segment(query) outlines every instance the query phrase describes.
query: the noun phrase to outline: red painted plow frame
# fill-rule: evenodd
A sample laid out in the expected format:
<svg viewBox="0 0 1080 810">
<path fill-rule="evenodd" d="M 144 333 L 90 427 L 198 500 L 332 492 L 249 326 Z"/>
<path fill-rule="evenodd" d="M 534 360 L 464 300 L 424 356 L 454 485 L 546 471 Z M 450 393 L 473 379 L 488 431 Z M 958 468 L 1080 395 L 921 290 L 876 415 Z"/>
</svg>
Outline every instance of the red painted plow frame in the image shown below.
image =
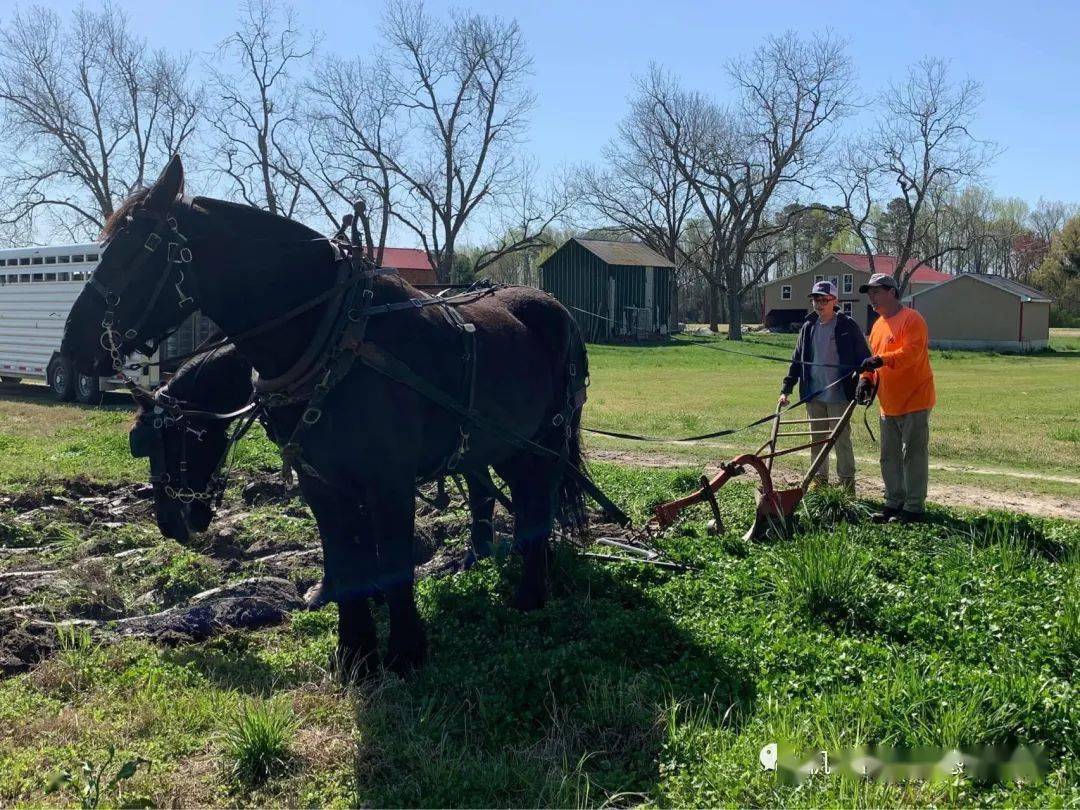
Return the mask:
<svg viewBox="0 0 1080 810">
<path fill-rule="evenodd" d="M 753 453 L 742 454 L 721 465 L 721 472 L 711 480 L 702 474 L 700 489 L 688 496 L 659 505 L 654 508 L 654 520 L 661 528 L 671 525 L 683 509 L 700 502 L 708 502 L 712 510 L 717 532 L 723 531 L 723 524 L 714 493 L 729 480 L 752 468 L 759 476 L 758 500 L 754 522 L 744 536 L 747 540 L 763 536 L 770 527 L 781 527 L 786 530 L 810 482 L 834 445 L 839 434 L 849 422 L 856 403 L 852 400 L 840 417 L 781 421 L 782 407 L 778 404 L 773 418 L 770 438 Z M 825 449 L 810 466 L 799 486 L 790 489 L 776 490 L 771 475 L 772 462 L 774 458 L 814 447 L 824 445 Z M 811 430 L 785 433 L 780 432 L 781 425 L 797 424 L 809 427 L 815 422 L 834 422 L 827 438 L 808 442 L 782 450 L 776 450 L 778 439 L 793 436 L 813 435 Z"/>
</svg>

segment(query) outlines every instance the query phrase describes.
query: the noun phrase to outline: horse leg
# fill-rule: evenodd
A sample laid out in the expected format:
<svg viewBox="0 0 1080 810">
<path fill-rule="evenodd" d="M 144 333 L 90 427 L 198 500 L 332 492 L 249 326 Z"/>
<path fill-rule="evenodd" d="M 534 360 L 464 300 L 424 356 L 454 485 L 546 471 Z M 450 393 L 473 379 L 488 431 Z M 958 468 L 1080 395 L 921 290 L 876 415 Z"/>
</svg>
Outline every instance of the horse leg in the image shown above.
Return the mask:
<svg viewBox="0 0 1080 810">
<path fill-rule="evenodd" d="M 477 560 L 491 557 L 494 538 L 493 517 L 496 500 L 478 476 L 466 475 L 468 490 L 468 499 L 471 518 L 471 549 L 464 561 L 464 568 L 469 569 Z"/>
<path fill-rule="evenodd" d="M 410 479 L 406 485 L 396 487 L 381 485 L 374 488 L 369 499 L 379 556 L 380 588 L 385 595 L 390 617 L 390 629 L 386 666 L 402 677 L 423 664 L 426 652 L 426 635 L 414 601 L 413 545 L 415 513 L 415 498 Z"/>
<path fill-rule="evenodd" d="M 545 459 L 526 456 L 513 465 L 512 470 L 499 470 L 499 474 L 509 483 L 514 507 L 514 526 L 515 546 L 523 558 L 523 571 L 521 580 L 513 601 L 513 606 L 525 612 L 544 607 L 548 594 L 549 540 L 553 525 L 559 473 L 558 467 Z"/>
<path fill-rule="evenodd" d="M 367 598 L 374 593 L 378 570 L 374 544 L 366 517 L 353 500 L 315 480 L 302 478 L 301 483 L 305 498 L 317 521 L 324 554 L 324 578 L 314 599 L 325 602 L 337 601 L 339 610 L 339 633 L 337 649 L 332 664 L 346 680 L 363 680 L 377 673 L 379 666 L 377 631 Z"/>
</svg>

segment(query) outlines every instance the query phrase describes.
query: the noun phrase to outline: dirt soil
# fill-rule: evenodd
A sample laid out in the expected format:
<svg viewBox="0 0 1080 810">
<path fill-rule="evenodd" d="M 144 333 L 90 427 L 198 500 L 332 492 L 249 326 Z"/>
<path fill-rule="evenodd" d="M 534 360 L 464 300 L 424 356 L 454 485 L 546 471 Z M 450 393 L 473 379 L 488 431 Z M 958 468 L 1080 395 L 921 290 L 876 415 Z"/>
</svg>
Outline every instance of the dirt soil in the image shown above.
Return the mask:
<svg viewBox="0 0 1080 810">
<path fill-rule="evenodd" d="M 275 474 L 249 478 L 239 497 L 220 509 L 207 532 L 192 539 L 187 548 L 204 559 L 206 584 L 200 592 L 176 598 L 152 588 L 143 593 L 124 593 L 125 584 L 152 579 L 178 547 L 155 541 L 151 486 L 144 485 L 100 486 L 76 479 L 14 494 L 0 494 L 0 677 L 25 671 L 58 651 L 63 628 L 77 628 L 98 643 L 133 636 L 168 645 L 196 642 L 230 629 L 254 629 L 283 622 L 291 612 L 305 609 L 304 595 L 317 583 L 322 557 L 317 532 L 289 538 L 240 532 L 255 506 L 273 504 L 285 515 L 310 517 L 296 490 L 284 488 Z M 461 570 L 468 550 L 466 543 L 448 542 L 468 527 L 465 514 L 439 515 L 428 505 L 420 505 L 414 551 L 418 577 L 443 576 Z M 125 547 L 120 535 L 135 525 L 147 530 L 150 541 L 133 548 Z M 506 516 L 499 512 L 496 529 L 503 535 L 511 533 Z"/>
<path fill-rule="evenodd" d="M 944 506 L 985 510 L 990 509 L 1027 513 L 1038 516 L 1080 520 L 1080 499 L 1024 493 L 1008 492 L 968 485 L 954 484 L 934 484 L 932 476 L 927 499 Z M 688 460 L 656 453 L 642 453 L 630 450 L 609 450 L 591 449 L 589 459 L 642 467 L 670 468 L 688 466 Z M 880 478 L 868 475 L 857 477 L 857 490 L 861 497 L 879 498 L 881 487 Z M 794 472 L 780 467 L 776 476 L 779 482 L 789 485 L 797 484 L 801 477 Z M 718 466 L 706 467 L 706 473 L 711 477 L 721 471 Z"/>
</svg>

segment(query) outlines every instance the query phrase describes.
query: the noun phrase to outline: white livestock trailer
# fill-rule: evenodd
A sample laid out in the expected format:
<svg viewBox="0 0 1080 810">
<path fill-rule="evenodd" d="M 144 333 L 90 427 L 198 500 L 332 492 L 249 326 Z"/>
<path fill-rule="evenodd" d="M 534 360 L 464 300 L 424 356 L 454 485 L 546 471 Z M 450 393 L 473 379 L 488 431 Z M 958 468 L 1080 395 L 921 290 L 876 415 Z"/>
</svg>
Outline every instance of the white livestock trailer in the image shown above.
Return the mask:
<svg viewBox="0 0 1080 810">
<path fill-rule="evenodd" d="M 38 380 L 47 383 L 59 399 L 94 404 L 100 401 L 102 391 L 123 385 L 117 377 L 91 377 L 75 373 L 70 361 L 61 355 L 59 350 L 68 313 L 99 260 L 101 246 L 92 243 L 62 246 L 0 249 L 0 381 L 11 383 L 23 380 Z M 155 386 L 159 380 L 157 366 L 152 366 L 131 374 L 131 378 L 145 386 Z"/>
</svg>

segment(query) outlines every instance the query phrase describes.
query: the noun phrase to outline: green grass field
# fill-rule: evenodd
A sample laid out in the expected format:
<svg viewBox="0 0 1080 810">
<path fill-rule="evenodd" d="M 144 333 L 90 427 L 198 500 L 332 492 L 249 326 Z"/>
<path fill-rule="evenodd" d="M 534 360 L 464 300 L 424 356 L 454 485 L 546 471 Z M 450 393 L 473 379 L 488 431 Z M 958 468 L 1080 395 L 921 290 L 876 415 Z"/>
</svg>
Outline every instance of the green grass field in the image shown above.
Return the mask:
<svg viewBox="0 0 1080 810">
<path fill-rule="evenodd" d="M 561 546 L 554 567 L 553 599 L 542 611 L 523 616 L 505 607 L 519 568 L 514 558 L 486 561 L 469 572 L 422 581 L 418 597 L 432 647 L 428 668 L 404 683 L 391 676 L 355 690 L 338 687 L 325 666 L 335 642 L 335 608 L 296 614 L 279 629 L 226 633 L 203 643 L 169 647 L 140 641 L 104 642 L 77 628 L 64 631 L 56 654 L 27 673 L 0 681 L 0 805 L 78 804 L 86 781 L 81 762 L 100 768 L 113 747 L 119 754 L 103 780 L 102 805 L 153 806 L 702 806 L 945 805 L 1070 806 L 1080 801 L 1080 701 L 1073 675 L 1080 656 L 1080 524 L 1006 517 L 967 519 L 936 509 L 928 526 L 882 528 L 862 523 L 860 507 L 826 491 L 807 500 L 799 535 L 789 540 L 746 543 L 738 539 L 753 503 L 746 487 L 724 490 L 720 504 L 731 530 L 717 538 L 707 535 L 701 510 L 659 541 L 670 557 L 696 567 L 681 575 L 630 564 L 600 563 Z M 866 743 L 943 752 L 958 746 L 1036 744 L 1044 747 L 1049 772 L 1024 784 L 980 783 L 965 775 L 900 785 L 823 774 L 793 788 L 759 766 L 758 751 L 770 742 L 839 755 Z M 127 598 L 139 576 L 171 577 L 181 601 L 221 564 L 204 549 L 185 551 L 157 539 L 146 522 L 119 528 L 56 525 L 43 515 L 21 525 L 7 512 L 4 547 L 45 545 L 38 562 L 80 569 L 96 559 L 95 588 Z M 693 474 L 597 466 L 598 481 L 641 521 L 649 505 L 690 488 Z M 287 530 L 314 541 L 310 516 L 283 519 L 267 507 L 243 522 L 241 544 Z M 157 567 L 102 552 L 128 547 L 148 550 Z M 114 788 L 105 785 L 120 762 L 148 760 Z M 53 795 L 44 792 L 54 772 L 70 771 L 74 782 Z M 450 515 L 449 543 L 463 543 L 465 517 Z M 385 635 L 385 607 L 377 617 Z"/>
<path fill-rule="evenodd" d="M 506 607 L 520 568 L 512 554 L 484 562 L 467 572 L 424 578 L 417 596 L 430 640 L 430 664 L 406 682 L 392 677 L 346 689 L 327 670 L 336 635 L 336 608 L 292 614 L 277 628 L 220 633 L 206 641 L 173 645 L 115 638 L 116 619 L 184 605 L 203 589 L 270 574 L 309 584 L 320 572 L 309 563 L 279 573 L 266 551 L 318 548 L 314 520 L 296 503 L 246 506 L 239 495 L 245 476 L 277 467 L 276 451 L 260 436 L 242 451 L 241 477 L 228 493 L 229 535 L 198 538 L 187 548 L 161 538 L 145 509 L 96 518 L 121 483 L 146 479 L 145 463 L 126 454 L 130 409 L 62 406 L 23 393 L 0 399 L 0 658 L 21 652 L 5 644 L 33 632 L 48 633 L 53 650 L 27 671 L 0 679 L 0 807 L 9 806 L 803 806 L 1077 806 L 1080 802 L 1080 522 L 933 508 L 927 525 L 881 527 L 866 522 L 868 504 L 829 490 L 807 496 L 793 538 L 743 542 L 753 505 L 751 489 L 741 482 L 720 492 L 726 532 L 710 536 L 702 506 L 655 541 L 671 558 L 693 567 L 684 573 L 592 559 L 563 543 L 556 552 L 551 603 L 526 616 Z M 1067 336 L 1052 352 L 1025 358 L 957 354 L 934 357 L 941 402 L 934 421 L 936 458 L 1064 478 L 1077 475 L 1077 337 Z M 685 338 L 658 348 L 591 347 L 593 377 L 587 424 L 672 436 L 741 423 L 772 407 L 783 366 L 694 346 Z M 870 743 L 907 751 L 1032 744 L 1043 748 L 1048 770 L 1039 781 L 982 782 L 965 773 L 895 785 L 832 774 L 793 787 L 758 764 L 759 750 L 770 742 L 838 756 Z M 653 504 L 693 490 L 699 469 L 647 469 L 594 462 L 597 482 L 641 524 Z M 421 520 L 424 534 L 452 552 L 466 542 L 467 516 L 457 511 Z M 790 339 L 753 337 L 737 350 L 786 354 Z M 984 486 L 1029 486 L 1028 479 L 981 477 Z M 375 611 L 384 643 L 388 616 L 381 606 Z M 104 495 L 93 508 L 77 499 L 85 492 Z M 33 571 L 51 571 L 53 587 L 42 587 Z M 685 453 L 664 443 L 638 452 Z M 721 447 L 696 451 L 714 460 Z"/>
</svg>

